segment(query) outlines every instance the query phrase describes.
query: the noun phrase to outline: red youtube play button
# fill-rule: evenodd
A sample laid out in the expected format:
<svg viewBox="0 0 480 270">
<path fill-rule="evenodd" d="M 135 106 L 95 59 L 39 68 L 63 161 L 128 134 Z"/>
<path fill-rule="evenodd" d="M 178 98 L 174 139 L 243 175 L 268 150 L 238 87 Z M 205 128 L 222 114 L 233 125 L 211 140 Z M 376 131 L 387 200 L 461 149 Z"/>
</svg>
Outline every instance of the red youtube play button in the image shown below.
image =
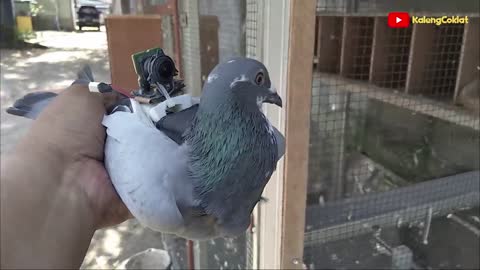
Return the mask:
<svg viewBox="0 0 480 270">
<path fill-rule="evenodd" d="M 409 14 L 406 12 L 392 12 L 388 14 L 388 26 L 392 28 L 406 28 L 409 26 L 410 22 Z"/>
</svg>

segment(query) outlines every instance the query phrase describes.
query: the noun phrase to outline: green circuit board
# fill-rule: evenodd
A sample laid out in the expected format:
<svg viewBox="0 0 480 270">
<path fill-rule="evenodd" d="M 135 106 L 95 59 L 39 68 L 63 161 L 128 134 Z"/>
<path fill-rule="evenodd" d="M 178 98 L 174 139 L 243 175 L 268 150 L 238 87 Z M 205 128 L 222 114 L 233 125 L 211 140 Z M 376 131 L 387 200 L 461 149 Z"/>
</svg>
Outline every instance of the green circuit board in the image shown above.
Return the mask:
<svg viewBox="0 0 480 270">
<path fill-rule="evenodd" d="M 146 58 L 156 54 L 162 50 L 161 48 L 157 47 L 158 48 L 153 48 L 133 54 L 131 55 L 135 71 L 139 78 L 143 75 L 140 75 L 143 73 L 143 69 L 141 64 L 142 60 Z"/>
</svg>

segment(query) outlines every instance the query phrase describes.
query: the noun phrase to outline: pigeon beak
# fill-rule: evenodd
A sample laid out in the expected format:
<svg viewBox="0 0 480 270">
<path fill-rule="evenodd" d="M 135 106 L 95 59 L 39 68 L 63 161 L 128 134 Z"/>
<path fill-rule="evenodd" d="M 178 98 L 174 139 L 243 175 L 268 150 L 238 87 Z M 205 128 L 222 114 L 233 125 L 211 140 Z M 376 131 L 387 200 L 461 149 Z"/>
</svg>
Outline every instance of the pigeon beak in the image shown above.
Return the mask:
<svg viewBox="0 0 480 270">
<path fill-rule="evenodd" d="M 271 88 L 269 89 L 269 93 L 266 97 L 264 101 L 266 103 L 274 104 L 280 107 L 282 107 L 283 103 L 281 98 L 276 91 L 275 88 Z"/>
</svg>

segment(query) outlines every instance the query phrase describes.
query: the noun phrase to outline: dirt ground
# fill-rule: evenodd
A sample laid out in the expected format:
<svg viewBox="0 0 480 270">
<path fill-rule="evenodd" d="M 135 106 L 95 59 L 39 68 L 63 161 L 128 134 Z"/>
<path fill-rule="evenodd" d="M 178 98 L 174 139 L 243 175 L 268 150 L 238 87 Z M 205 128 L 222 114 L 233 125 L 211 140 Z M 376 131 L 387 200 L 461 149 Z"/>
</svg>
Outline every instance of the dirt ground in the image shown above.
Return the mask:
<svg viewBox="0 0 480 270">
<path fill-rule="evenodd" d="M 100 32 L 56 32 L 52 31 L 38 32 L 35 41 L 50 48 L 46 49 L 14 50 L 1 50 L 1 80 L 0 89 L 1 111 L 1 155 L 8 154 L 17 141 L 29 127 L 32 121 L 6 114 L 4 110 L 17 99 L 29 92 L 36 91 L 59 91 L 71 84 L 75 77 L 76 72 L 86 63 L 90 65 L 97 81 L 110 82 L 110 77 L 106 36 L 104 29 Z M 138 252 L 151 248 L 163 248 L 161 234 L 143 227 L 135 220 L 131 220 L 112 228 L 97 231 L 93 238 L 88 252 L 82 265 L 82 269 L 102 269 L 115 267 L 122 261 Z"/>
</svg>

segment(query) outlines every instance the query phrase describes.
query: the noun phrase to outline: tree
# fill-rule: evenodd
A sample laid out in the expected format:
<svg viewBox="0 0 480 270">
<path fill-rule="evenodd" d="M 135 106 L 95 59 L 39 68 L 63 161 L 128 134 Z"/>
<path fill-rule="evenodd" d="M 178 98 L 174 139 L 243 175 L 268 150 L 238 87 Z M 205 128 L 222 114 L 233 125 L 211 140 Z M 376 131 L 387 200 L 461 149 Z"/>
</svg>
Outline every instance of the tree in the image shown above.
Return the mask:
<svg viewBox="0 0 480 270">
<path fill-rule="evenodd" d="M 13 0 L 2 0 L 0 3 L 0 47 L 9 47 L 13 45 L 16 41 L 15 28 L 15 22 L 14 9 Z"/>
</svg>

